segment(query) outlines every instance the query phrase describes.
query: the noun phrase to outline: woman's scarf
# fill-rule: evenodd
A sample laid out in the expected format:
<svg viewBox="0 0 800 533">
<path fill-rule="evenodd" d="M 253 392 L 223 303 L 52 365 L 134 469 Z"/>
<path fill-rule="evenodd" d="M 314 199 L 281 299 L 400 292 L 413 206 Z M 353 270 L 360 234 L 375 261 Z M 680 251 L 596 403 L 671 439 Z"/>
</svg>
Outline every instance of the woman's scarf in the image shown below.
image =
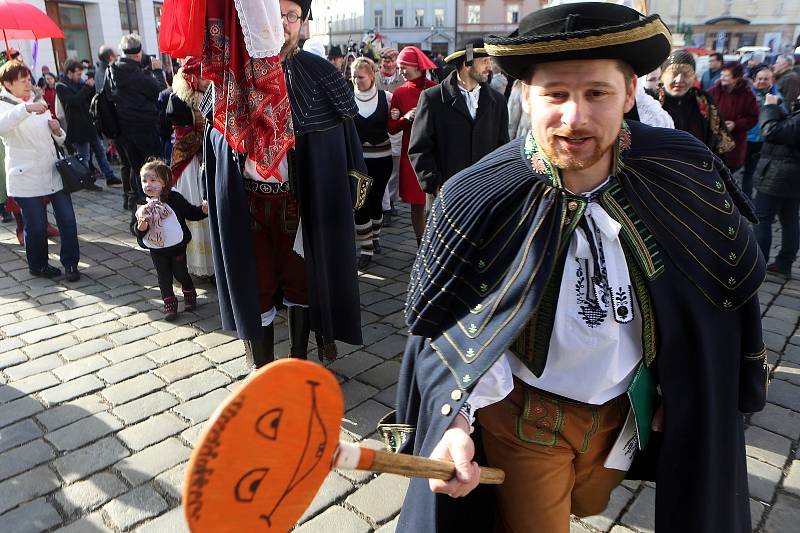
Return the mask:
<svg viewBox="0 0 800 533">
<path fill-rule="evenodd" d="M 198 90 L 199 72 L 199 58 L 191 58 L 181 66 L 174 78 L 172 86 L 174 95 L 189 106 L 193 114 L 193 126 L 174 126 L 175 136 L 175 142 L 173 146 L 171 166 L 175 182 L 177 183 L 183 171 L 195 156 L 201 155 L 203 144 L 203 127 L 204 123 L 202 115 L 199 110 L 199 103 L 204 93 Z"/>
<path fill-rule="evenodd" d="M 207 37 L 202 56 L 202 77 L 214 82 L 214 127 L 224 135 L 229 145 L 235 150 L 246 153 L 255 162 L 258 173 L 265 178 L 273 177 L 281 181 L 278 165 L 294 143 L 294 138 L 287 90 L 279 56 L 256 58 L 248 53 L 242 28 L 237 11 L 237 7 L 245 10 L 243 3 L 226 0 L 207 0 Z"/>
</svg>

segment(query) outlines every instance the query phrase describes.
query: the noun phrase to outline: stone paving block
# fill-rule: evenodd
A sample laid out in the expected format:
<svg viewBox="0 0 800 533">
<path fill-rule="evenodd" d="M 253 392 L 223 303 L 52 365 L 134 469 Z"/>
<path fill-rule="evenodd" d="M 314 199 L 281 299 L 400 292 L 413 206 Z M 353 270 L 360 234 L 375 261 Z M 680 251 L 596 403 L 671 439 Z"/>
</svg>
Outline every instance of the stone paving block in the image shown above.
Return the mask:
<svg viewBox="0 0 800 533">
<path fill-rule="evenodd" d="M 149 447 L 126 458 L 115 465 L 114 469 L 133 486 L 139 485 L 153 478 L 157 475 L 188 459 L 192 449 L 185 446 L 176 438 L 170 438 L 164 441 Z"/>
<path fill-rule="evenodd" d="M 61 517 L 55 508 L 42 497 L 31 502 L 24 504 L 2 516 L 2 530 L 15 533 L 38 533 L 49 529 L 61 523 Z"/>
<path fill-rule="evenodd" d="M 245 357 L 240 357 L 217 366 L 218 368 L 236 380 L 241 379 L 248 375 L 252 370 L 252 366 L 247 361 Z"/>
<path fill-rule="evenodd" d="M 328 365 L 328 369 L 349 379 L 375 366 L 383 361 L 381 358 L 366 352 L 359 351 L 340 358 Z"/>
<path fill-rule="evenodd" d="M 148 314 L 144 313 L 139 313 L 133 315 L 127 316 L 119 319 L 119 322 L 125 325 L 126 327 L 131 328 L 151 323 L 153 319 Z"/>
<path fill-rule="evenodd" d="M 108 361 L 100 355 L 94 355 L 67 364 L 53 369 L 53 373 L 62 381 L 68 381 L 76 378 L 96 371 L 109 365 Z"/>
<path fill-rule="evenodd" d="M 81 329 L 75 332 L 75 336 L 82 341 L 86 341 L 109 335 L 119 331 L 125 329 L 124 325 L 118 321 L 113 320 L 111 321 L 106 321 L 93 326 Z M 112 347 L 111 343 L 107 341 L 102 341 L 110 345 L 107 347 L 103 347 L 104 350 Z"/>
<path fill-rule="evenodd" d="M 8 385 L 0 385 L 0 402 L 7 402 L 25 396 L 30 395 L 41 390 L 58 385 L 60 382 L 55 376 L 48 372 L 43 372 L 12 383 Z"/>
<path fill-rule="evenodd" d="M 158 517 L 142 525 L 135 530 L 136 533 L 188 533 L 188 526 L 186 522 L 182 508 L 177 507 Z"/>
<path fill-rule="evenodd" d="M 348 431 L 363 438 L 368 436 L 375 431 L 378 421 L 392 410 L 388 407 L 371 399 L 369 399 L 357 407 L 346 412 L 341 426 Z"/>
<path fill-rule="evenodd" d="M 5 313 L 16 313 L 24 309 L 27 309 L 35 307 L 38 305 L 36 301 L 32 300 L 17 300 L 17 301 L 5 303 L 3 305 L 3 309 Z"/>
<path fill-rule="evenodd" d="M 115 406 L 128 402 L 134 399 L 148 394 L 163 387 L 165 383 L 155 375 L 147 373 L 139 375 L 135 377 L 105 388 L 101 393 L 105 399 Z"/>
<path fill-rule="evenodd" d="M 783 482 L 783 490 L 784 490 L 800 498 L 800 460 L 793 460 L 787 475 Z"/>
<path fill-rule="evenodd" d="M 113 525 L 122 530 L 127 530 L 148 519 L 158 515 L 167 509 L 168 505 L 160 495 L 149 485 L 144 485 L 130 491 L 111 501 L 103 507 Z"/>
<path fill-rule="evenodd" d="M 188 442 L 191 446 L 195 446 L 198 439 L 200 435 L 206 424 L 205 422 L 200 422 L 181 432 L 181 438 Z"/>
<path fill-rule="evenodd" d="M 138 340 L 148 338 L 157 333 L 157 331 L 152 325 L 147 324 L 137 327 L 124 330 L 113 334 L 109 337 L 116 346 L 128 344 Z"/>
<path fill-rule="evenodd" d="M 56 459 L 53 464 L 61 477 L 68 483 L 77 481 L 116 463 L 130 454 L 115 437 L 109 436 L 88 446 L 79 449 Z"/>
<path fill-rule="evenodd" d="M 23 348 L 22 351 L 32 359 L 38 358 L 45 355 L 56 353 L 63 349 L 73 346 L 79 341 L 71 334 L 66 334 L 30 345 Z"/>
<path fill-rule="evenodd" d="M 751 416 L 750 423 L 787 437 L 793 440 L 797 440 L 800 436 L 800 414 L 791 410 L 769 403 L 767 403 L 764 410 Z"/>
<path fill-rule="evenodd" d="M 381 390 L 388 388 L 397 383 L 400 369 L 400 361 L 386 361 L 378 365 L 357 376 L 358 380 Z"/>
<path fill-rule="evenodd" d="M 100 510 L 93 513 L 73 522 L 66 526 L 57 530 L 56 533 L 114 533 L 114 531 L 105 525 Z"/>
<path fill-rule="evenodd" d="M 60 322 L 70 322 L 77 319 L 82 318 L 100 313 L 104 310 L 100 305 L 89 305 L 73 309 L 56 312 L 55 315 L 56 319 Z"/>
<path fill-rule="evenodd" d="M 655 526 L 655 489 L 646 486 L 638 495 L 633 503 L 625 513 L 620 521 L 624 525 L 643 533 L 650 533 L 654 532 Z"/>
<path fill-rule="evenodd" d="M 244 344 L 239 340 L 235 340 L 235 341 L 220 345 L 207 350 L 203 355 L 215 363 L 223 363 L 240 356 L 244 355 Z"/>
<path fill-rule="evenodd" d="M 212 367 L 211 363 L 206 359 L 198 355 L 192 355 L 156 369 L 153 373 L 168 383 L 172 383 L 187 377 L 204 371 Z"/>
<path fill-rule="evenodd" d="M 0 340 L 0 354 L 3 354 L 12 350 L 14 350 L 24 345 L 24 343 L 19 339 L 15 337 L 7 337 Z"/>
<path fill-rule="evenodd" d="M 99 377 L 112 384 L 117 383 L 144 373 L 158 366 L 145 356 L 141 355 L 124 361 L 111 366 L 97 373 Z"/>
<path fill-rule="evenodd" d="M 71 324 L 77 328 L 85 328 L 111 321 L 118 320 L 119 316 L 111 312 L 106 311 L 104 312 L 97 313 L 71 321 Z"/>
<path fill-rule="evenodd" d="M 42 431 L 32 419 L 26 419 L 3 428 L 0 432 L 0 453 L 20 445 L 38 438 L 42 435 Z"/>
<path fill-rule="evenodd" d="M 633 493 L 623 486 L 619 486 L 612 491 L 608 506 L 601 514 L 580 519 L 589 525 L 602 531 L 609 531 L 619 518 L 621 514 L 633 497 Z"/>
<path fill-rule="evenodd" d="M 103 388 L 104 384 L 100 379 L 93 375 L 87 375 L 51 388 L 44 391 L 39 394 L 40 398 L 47 404 L 51 406 L 66 401 L 76 398 Z"/>
<path fill-rule="evenodd" d="M 28 357 L 19 349 L 15 349 L 7 352 L 0 353 L 0 371 L 6 368 L 15 366 L 28 361 Z"/>
<path fill-rule="evenodd" d="M 23 397 L 0 406 L 0 428 L 7 425 L 20 420 L 44 410 L 44 408 L 39 401 L 31 397 Z"/>
<path fill-rule="evenodd" d="M 150 353 L 158 349 L 157 345 L 146 339 L 141 340 L 122 345 L 101 354 L 115 364 L 137 356 Z"/>
<path fill-rule="evenodd" d="M 746 451 L 747 455 L 782 469 L 784 466 L 791 447 L 791 440 L 756 426 L 751 426 L 745 431 Z"/>
<path fill-rule="evenodd" d="M 164 391 L 158 391 L 123 405 L 115 407 L 112 412 L 123 420 L 127 424 L 132 424 L 154 415 L 162 412 L 178 404 L 178 400 L 171 395 Z"/>
<path fill-rule="evenodd" d="M 800 524 L 800 502 L 790 496 L 779 495 L 767 519 L 764 529 L 764 533 L 787 533 L 791 531 L 796 531 L 798 524 Z"/>
<path fill-rule="evenodd" d="M 294 530 L 294 533 L 367 533 L 373 530 L 368 523 L 354 513 L 334 505 L 321 514 Z"/>
<path fill-rule="evenodd" d="M 70 324 L 59 324 L 31 331 L 22 335 L 21 334 L 21 339 L 28 344 L 31 344 L 61 336 L 71 332 L 75 330 L 75 327 Z"/>
<path fill-rule="evenodd" d="M 399 515 L 393 519 L 377 529 L 375 533 L 395 533 L 399 519 Z"/>
<path fill-rule="evenodd" d="M 794 385 L 800 386 L 800 365 L 788 361 L 784 361 L 774 369 L 773 377 L 774 379 L 783 380 L 791 383 Z"/>
<path fill-rule="evenodd" d="M 212 391 L 205 395 L 183 403 L 174 409 L 174 411 L 194 424 L 205 421 L 210 415 L 230 394 L 225 388 Z"/>
<path fill-rule="evenodd" d="M 373 399 L 393 409 L 394 409 L 396 405 L 397 393 L 397 385 L 395 384 L 381 391 L 372 398 Z"/>
<path fill-rule="evenodd" d="M 41 439 L 37 439 L 10 450 L 4 453 L 0 454 L 0 481 L 8 478 L 30 469 L 55 457 L 55 454 L 51 446 Z"/>
<path fill-rule="evenodd" d="M 231 378 L 227 376 L 218 370 L 212 368 L 188 378 L 176 382 L 171 385 L 167 386 L 167 392 L 176 396 L 184 401 L 200 396 L 206 393 L 224 386 L 231 382 Z"/>
<path fill-rule="evenodd" d="M 55 499 L 68 516 L 77 513 L 85 513 L 94 509 L 126 491 L 127 487 L 121 480 L 111 473 L 107 472 L 100 472 L 83 481 L 79 481 L 66 486 L 55 494 Z"/>
<path fill-rule="evenodd" d="M 5 369 L 4 372 L 9 378 L 12 383 L 22 379 L 53 369 L 62 365 L 64 361 L 57 355 L 54 354 L 42 357 Z"/>
<path fill-rule="evenodd" d="M 109 412 L 102 412 L 85 418 L 52 432 L 46 434 L 44 438 L 60 451 L 73 450 L 118 430 L 122 427 L 122 423 Z"/>
<path fill-rule="evenodd" d="M 92 340 L 82 339 L 82 342 L 72 347 L 65 349 L 60 352 L 60 355 L 69 361 L 73 361 L 79 359 L 92 355 L 106 351 L 114 347 L 108 340 L 102 339 L 94 339 Z M 75 333 L 77 337 L 81 338 L 81 333 L 87 330 L 80 330 Z"/>
<path fill-rule="evenodd" d="M 179 433 L 185 430 L 189 425 L 180 419 L 175 415 L 171 413 L 162 413 L 135 425 L 128 427 L 117 433 L 117 437 L 129 448 L 135 451 L 138 451 Z"/>
<path fill-rule="evenodd" d="M 391 359 L 400 355 L 404 352 L 407 338 L 401 335 L 392 335 L 364 349 L 385 359 Z"/>
<path fill-rule="evenodd" d="M 27 321 L 41 316 L 54 315 L 59 311 L 63 310 L 64 306 L 60 303 L 57 302 L 46 305 L 42 305 L 21 311 L 18 314 L 20 320 Z"/>
<path fill-rule="evenodd" d="M 109 297 L 113 298 L 133 293 L 137 294 L 141 292 L 141 285 L 131 284 L 129 285 L 124 285 L 112 288 L 106 291 L 106 293 Z M 111 266 L 111 268 L 116 268 L 116 266 Z"/>
<path fill-rule="evenodd" d="M 297 523 L 302 523 L 339 501 L 349 494 L 356 490 L 352 482 L 335 472 L 330 472 L 314 497 L 308 508 Z"/>
<path fill-rule="evenodd" d="M 768 402 L 776 404 L 796 411 L 800 411 L 800 387 L 791 384 L 782 380 L 775 380 L 769 385 L 768 394 Z"/>
<path fill-rule="evenodd" d="M 36 415 L 37 421 L 45 427 L 47 431 L 52 431 L 59 428 L 96 413 L 106 410 L 109 406 L 97 395 L 89 395 L 58 406 Z"/>
<path fill-rule="evenodd" d="M 345 401 L 345 409 L 348 410 L 360 404 L 378 392 L 376 388 L 356 380 L 350 380 L 342 384 L 341 388 Z"/>
<path fill-rule="evenodd" d="M 377 478 L 347 497 L 346 502 L 361 511 L 367 516 L 379 523 L 387 520 L 398 513 L 405 497 L 409 482 L 409 478 L 392 474 L 381 474 Z"/>
<path fill-rule="evenodd" d="M 750 496 L 762 501 L 769 502 L 771 501 L 777 485 L 781 478 L 782 470 L 751 457 L 747 457 L 748 484 Z"/>
<path fill-rule="evenodd" d="M 753 499 L 749 499 L 749 503 L 751 518 L 751 527 L 753 531 L 756 531 L 757 527 L 761 520 L 767 507 L 763 503 Z"/>
<path fill-rule="evenodd" d="M 154 483 L 159 489 L 162 494 L 166 493 L 167 497 L 179 502 L 182 496 L 182 490 L 185 471 L 188 463 L 182 463 L 166 471 L 161 473 L 155 477 Z"/>
<path fill-rule="evenodd" d="M 161 365 L 181 359 L 188 356 L 202 352 L 203 348 L 191 341 L 183 341 L 171 346 L 154 350 L 147 354 L 147 357 Z"/>
<path fill-rule="evenodd" d="M 203 334 L 193 339 L 194 342 L 206 349 L 208 349 L 230 342 L 236 338 L 229 333 L 221 332 L 213 332 L 211 333 Z"/>
<path fill-rule="evenodd" d="M 0 484 L 0 515 L 22 503 L 44 495 L 58 488 L 59 482 L 55 474 L 46 465 L 42 465 L 5 481 Z"/>
<path fill-rule="evenodd" d="M 0 330 L 6 337 L 16 337 L 28 332 L 56 324 L 55 320 L 47 316 L 41 316 L 39 317 L 17 321 L 11 324 L 1 327 Z"/>
<path fill-rule="evenodd" d="M 70 308 L 75 308 L 96 303 L 104 301 L 102 297 L 97 295 L 84 295 L 71 298 L 67 299 L 63 301 L 64 305 Z"/>
<path fill-rule="evenodd" d="M 186 326 L 180 326 L 154 335 L 149 339 L 162 347 L 175 344 L 180 341 L 190 339 L 197 336 L 198 332 L 196 329 Z"/>
</svg>

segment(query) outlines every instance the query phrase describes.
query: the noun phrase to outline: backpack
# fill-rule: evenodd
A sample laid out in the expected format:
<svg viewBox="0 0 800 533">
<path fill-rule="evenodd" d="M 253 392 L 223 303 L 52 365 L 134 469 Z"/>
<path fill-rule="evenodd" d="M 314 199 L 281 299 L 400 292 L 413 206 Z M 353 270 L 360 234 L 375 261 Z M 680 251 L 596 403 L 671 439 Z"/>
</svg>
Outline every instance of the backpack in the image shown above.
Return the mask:
<svg viewBox="0 0 800 533">
<path fill-rule="evenodd" d="M 109 139 L 115 139 L 120 136 L 120 127 L 116 107 L 109 97 L 108 92 L 108 78 L 100 92 L 94 95 L 90 103 L 89 111 L 96 130 Z M 107 78 L 111 77 L 110 65 L 106 73 Z"/>
</svg>

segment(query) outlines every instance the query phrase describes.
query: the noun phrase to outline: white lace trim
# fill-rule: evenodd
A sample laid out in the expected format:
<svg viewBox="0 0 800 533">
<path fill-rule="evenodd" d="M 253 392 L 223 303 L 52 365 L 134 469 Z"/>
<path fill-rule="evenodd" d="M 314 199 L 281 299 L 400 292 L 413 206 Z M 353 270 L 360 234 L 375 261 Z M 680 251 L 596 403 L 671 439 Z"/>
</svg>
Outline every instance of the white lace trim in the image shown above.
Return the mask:
<svg viewBox="0 0 800 533">
<path fill-rule="evenodd" d="M 245 6 L 244 0 L 234 0 L 235 6 L 243 33 L 246 48 L 251 58 L 262 58 L 278 56 L 284 43 L 284 37 L 279 4 L 278 0 L 266 0 L 262 2 L 247 1 Z"/>
</svg>

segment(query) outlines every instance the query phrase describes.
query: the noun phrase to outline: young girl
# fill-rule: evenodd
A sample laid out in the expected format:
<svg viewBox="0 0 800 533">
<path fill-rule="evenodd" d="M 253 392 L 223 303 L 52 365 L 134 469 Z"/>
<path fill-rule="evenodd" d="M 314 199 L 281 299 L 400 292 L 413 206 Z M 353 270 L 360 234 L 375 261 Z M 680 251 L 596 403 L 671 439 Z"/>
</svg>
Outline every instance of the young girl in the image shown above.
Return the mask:
<svg viewBox="0 0 800 533">
<path fill-rule="evenodd" d="M 143 165 L 140 172 L 142 187 L 147 199 L 146 205 L 140 206 L 136 212 L 137 225 L 136 230 L 139 245 L 150 250 L 151 257 L 158 276 L 158 281 L 164 304 L 163 312 L 166 320 L 171 321 L 177 317 L 177 299 L 173 291 L 173 277 L 182 285 L 186 312 L 196 309 L 196 291 L 187 269 L 186 256 L 186 247 L 191 238 L 191 234 L 186 224 L 185 220 L 198 221 L 207 217 L 208 209 L 207 201 L 203 201 L 202 206 L 191 205 L 180 193 L 172 189 L 172 173 L 170 167 L 162 160 L 151 160 Z"/>
</svg>

